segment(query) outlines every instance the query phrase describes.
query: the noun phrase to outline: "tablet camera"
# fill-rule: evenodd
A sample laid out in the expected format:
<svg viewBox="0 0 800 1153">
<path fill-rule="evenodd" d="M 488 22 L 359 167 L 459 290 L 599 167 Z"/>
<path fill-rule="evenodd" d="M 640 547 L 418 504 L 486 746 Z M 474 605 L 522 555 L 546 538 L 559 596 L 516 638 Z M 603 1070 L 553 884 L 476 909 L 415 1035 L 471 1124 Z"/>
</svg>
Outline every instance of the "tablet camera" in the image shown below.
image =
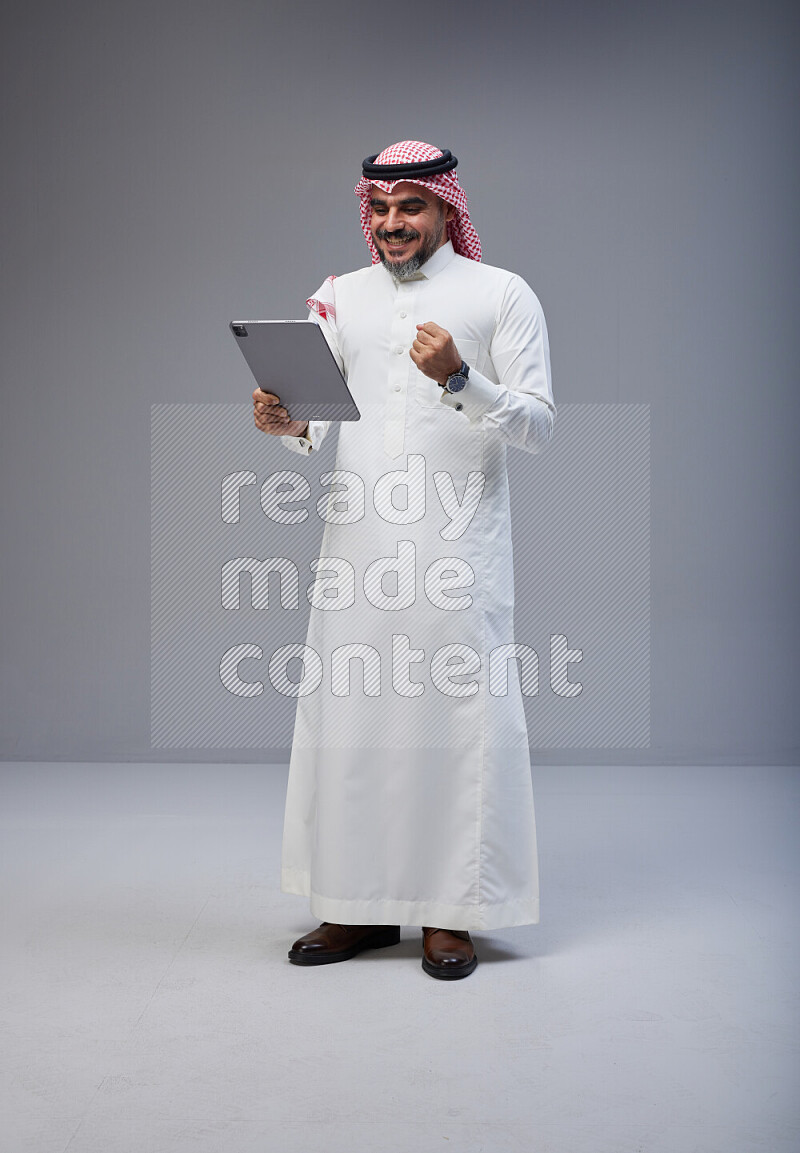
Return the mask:
<svg viewBox="0 0 800 1153">
<path fill-rule="evenodd" d="M 246 326 L 242 324 L 234 324 L 231 326 L 233 332 L 235 336 L 240 338 L 245 337 L 248 335 Z"/>
</svg>

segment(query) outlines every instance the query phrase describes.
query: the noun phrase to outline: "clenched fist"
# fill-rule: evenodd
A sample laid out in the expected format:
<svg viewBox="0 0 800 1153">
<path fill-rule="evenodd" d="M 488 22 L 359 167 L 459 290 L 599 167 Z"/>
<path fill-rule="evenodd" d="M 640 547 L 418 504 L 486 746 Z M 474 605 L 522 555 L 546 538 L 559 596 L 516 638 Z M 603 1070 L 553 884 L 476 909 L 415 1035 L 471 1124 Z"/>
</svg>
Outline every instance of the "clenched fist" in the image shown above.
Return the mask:
<svg viewBox="0 0 800 1153">
<path fill-rule="evenodd" d="M 254 423 L 262 431 L 272 435 L 304 436 L 308 428 L 308 421 L 289 421 L 287 410 L 280 405 L 279 396 L 257 389 L 252 393 L 254 404 Z"/>
<path fill-rule="evenodd" d="M 417 326 L 417 334 L 410 351 L 410 355 L 417 368 L 425 375 L 443 385 L 450 375 L 460 370 L 462 360 L 450 333 L 435 323 L 430 321 Z"/>
</svg>

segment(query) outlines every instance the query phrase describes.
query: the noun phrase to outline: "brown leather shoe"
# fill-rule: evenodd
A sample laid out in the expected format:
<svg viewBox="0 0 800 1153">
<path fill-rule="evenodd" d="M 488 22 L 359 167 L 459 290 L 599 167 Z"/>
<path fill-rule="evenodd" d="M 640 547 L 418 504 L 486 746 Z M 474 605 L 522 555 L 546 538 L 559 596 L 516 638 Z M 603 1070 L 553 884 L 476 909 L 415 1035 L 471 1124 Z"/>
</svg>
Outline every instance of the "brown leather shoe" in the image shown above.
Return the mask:
<svg viewBox="0 0 800 1153">
<path fill-rule="evenodd" d="M 316 965 L 344 961 L 367 949 L 388 947 L 400 942 L 400 927 L 375 925 L 351 926 L 323 922 L 319 927 L 295 941 L 287 956 L 292 963 L 302 965 Z"/>
<path fill-rule="evenodd" d="M 423 937 L 423 949 L 422 968 L 428 975 L 440 979 L 456 979 L 465 977 L 474 971 L 478 962 L 471 939 L 468 932 L 429 927 L 422 927 Z"/>
</svg>

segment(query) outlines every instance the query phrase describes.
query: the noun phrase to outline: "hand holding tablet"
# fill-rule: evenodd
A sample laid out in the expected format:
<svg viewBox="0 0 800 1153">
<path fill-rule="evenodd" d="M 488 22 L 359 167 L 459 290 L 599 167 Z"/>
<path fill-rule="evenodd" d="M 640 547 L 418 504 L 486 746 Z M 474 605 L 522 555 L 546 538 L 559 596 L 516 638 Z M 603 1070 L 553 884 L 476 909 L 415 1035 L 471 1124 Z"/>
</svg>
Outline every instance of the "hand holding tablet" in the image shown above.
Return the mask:
<svg viewBox="0 0 800 1153">
<path fill-rule="evenodd" d="M 263 395 L 256 398 L 265 410 L 256 412 L 264 421 L 264 431 L 276 432 L 276 419 L 288 414 L 289 420 L 281 435 L 301 435 L 308 420 L 351 421 L 360 419 L 360 413 L 348 389 L 346 381 L 319 326 L 312 321 L 231 322 L 230 328 Z"/>
<path fill-rule="evenodd" d="M 254 403 L 254 422 L 261 431 L 273 435 L 304 436 L 308 428 L 308 420 L 290 421 L 286 409 L 281 405 L 279 399 L 276 395 L 257 388 L 252 394 Z"/>
</svg>

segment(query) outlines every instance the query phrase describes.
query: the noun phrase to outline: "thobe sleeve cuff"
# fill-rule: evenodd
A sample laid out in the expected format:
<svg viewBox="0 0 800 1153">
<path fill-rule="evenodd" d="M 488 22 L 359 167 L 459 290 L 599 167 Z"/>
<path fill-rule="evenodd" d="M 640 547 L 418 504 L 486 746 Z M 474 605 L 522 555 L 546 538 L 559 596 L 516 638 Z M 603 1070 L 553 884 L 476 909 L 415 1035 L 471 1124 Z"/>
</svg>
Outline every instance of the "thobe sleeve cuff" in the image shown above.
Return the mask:
<svg viewBox="0 0 800 1153">
<path fill-rule="evenodd" d="M 298 437 L 288 436 L 281 436 L 280 439 L 286 447 L 293 451 L 308 455 L 313 450 L 319 448 L 332 422 L 325 420 L 310 420 L 308 426 L 307 435 Z"/>
<path fill-rule="evenodd" d="M 288 448 L 293 451 L 298 452 L 302 454 L 307 455 L 311 452 L 313 447 L 311 441 L 306 437 L 296 437 L 285 435 L 280 437 L 281 442 Z"/>
<path fill-rule="evenodd" d="M 505 390 L 499 385 L 494 383 L 471 367 L 466 387 L 457 394 L 451 394 L 443 389 L 440 398 L 440 402 L 462 413 L 472 422 L 478 421 L 496 402 Z"/>
</svg>

